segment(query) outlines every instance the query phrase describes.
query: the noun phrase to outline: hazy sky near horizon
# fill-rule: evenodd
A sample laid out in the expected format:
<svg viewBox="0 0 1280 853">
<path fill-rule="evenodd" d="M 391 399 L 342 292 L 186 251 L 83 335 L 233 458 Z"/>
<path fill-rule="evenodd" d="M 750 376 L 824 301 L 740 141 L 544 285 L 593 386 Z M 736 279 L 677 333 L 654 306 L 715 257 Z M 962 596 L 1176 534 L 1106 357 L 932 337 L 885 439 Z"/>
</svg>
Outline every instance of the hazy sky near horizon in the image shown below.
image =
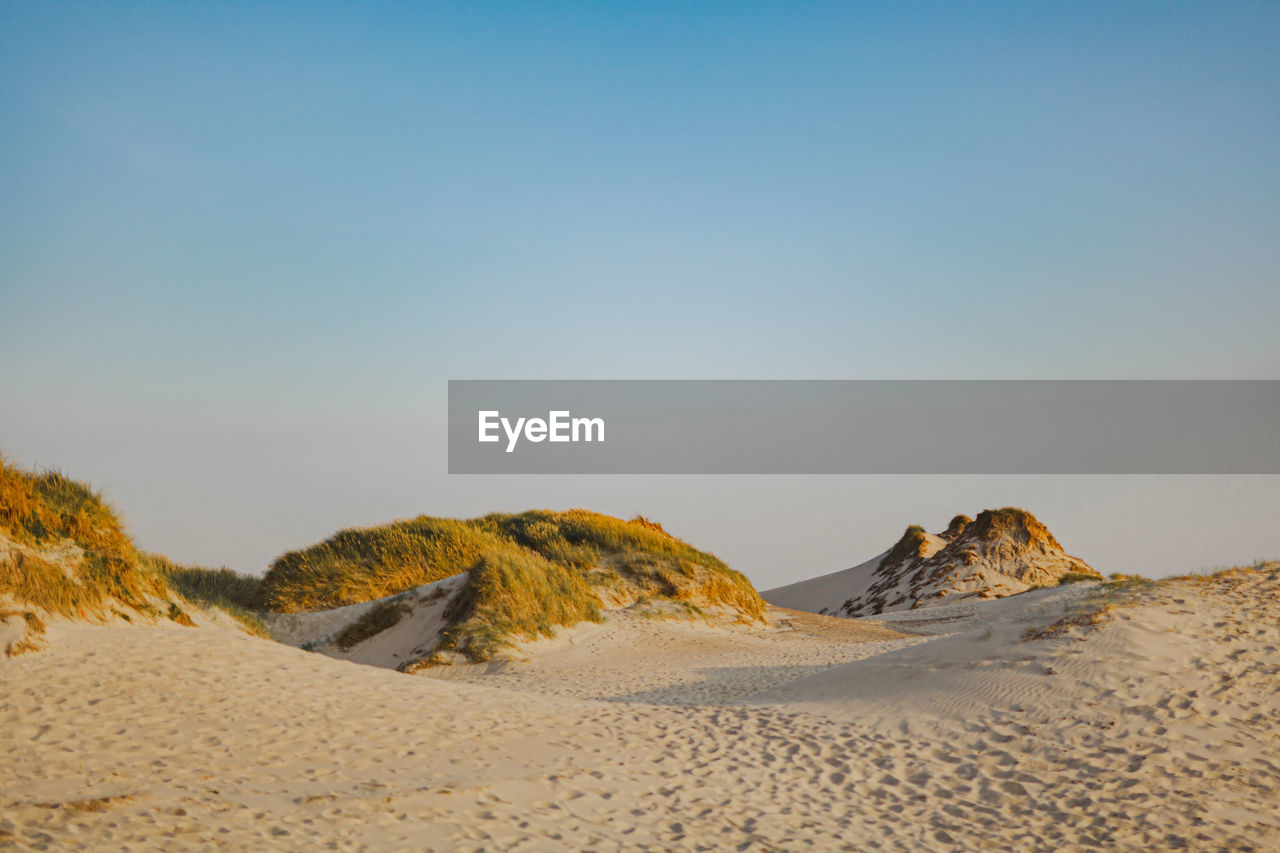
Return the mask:
<svg viewBox="0 0 1280 853">
<path fill-rule="evenodd" d="M 144 546 L 183 559 L 260 572 L 275 555 L 350 525 L 418 514 L 474 515 L 493 510 L 580 506 L 653 517 L 768 586 L 845 567 L 886 548 L 909 522 L 940 528 L 953 513 L 1015 503 L 1035 511 L 1072 551 L 1106 570 L 1158 574 L 1280 555 L 1280 477 L 448 477 L 444 463 L 447 378 L 1280 378 L 1280 5 L 1271 3 L 871 4 L 232 4 L 4 3 L 0 16 L 0 449 L 18 463 L 56 465 L 107 490 Z"/>
</svg>

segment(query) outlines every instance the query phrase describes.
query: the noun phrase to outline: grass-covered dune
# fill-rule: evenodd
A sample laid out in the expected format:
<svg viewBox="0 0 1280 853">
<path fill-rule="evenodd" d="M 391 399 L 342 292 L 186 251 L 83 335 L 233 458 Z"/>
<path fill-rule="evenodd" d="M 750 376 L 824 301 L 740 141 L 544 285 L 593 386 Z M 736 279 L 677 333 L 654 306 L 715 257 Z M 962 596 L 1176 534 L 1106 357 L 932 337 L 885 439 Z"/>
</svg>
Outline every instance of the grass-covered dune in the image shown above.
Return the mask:
<svg viewBox="0 0 1280 853">
<path fill-rule="evenodd" d="M 345 530 L 319 544 L 280 556 L 262 581 L 227 570 L 184 566 L 136 547 L 115 510 L 94 489 L 57 471 L 27 472 L 0 459 L 0 637 L 4 652 L 15 654 L 39 648 L 46 616 L 102 621 L 168 619 L 191 626 L 190 606 L 225 610 L 252 633 L 270 636 L 259 611 L 293 613 L 324 610 L 387 598 L 451 576 L 464 575 L 443 603 L 444 626 L 427 657 L 455 651 L 473 660 L 485 660 L 516 639 L 551 634 L 556 627 L 601 620 L 601 609 L 642 605 L 656 614 L 720 611 L 749 622 L 763 618 L 766 606 L 746 577 L 640 516 L 630 521 L 582 510 L 494 514 L 469 520 L 422 517 L 374 527 Z M 342 636 L 353 645 L 396 624 L 410 607 L 402 600 L 373 610 Z"/>
<path fill-rule="evenodd" d="M 517 514 L 494 514 L 468 520 L 421 517 L 378 526 L 343 530 L 319 544 L 283 555 L 274 562 L 252 599 L 255 607 L 285 613 L 322 610 L 384 598 L 465 572 L 467 582 L 447 607 L 447 624 L 435 651 L 460 651 L 473 659 L 486 659 L 513 638 L 552 633 L 555 626 L 599 619 L 601 606 L 624 607 L 642 600 L 669 602 L 690 613 L 720 606 L 747 620 L 762 619 L 766 605 L 746 578 L 714 557 L 665 532 L 660 526 L 641 517 L 628 521 L 577 508 L 566 512 L 535 510 Z"/>
<path fill-rule="evenodd" d="M 183 606 L 188 603 L 222 606 L 257 632 L 261 628 L 243 608 L 247 588 L 258 582 L 223 569 L 217 571 L 176 565 L 163 557 L 138 550 L 114 508 L 93 488 L 56 471 L 29 472 L 0 459 L 0 622 L 10 622 L 21 616 L 27 627 L 26 636 L 4 650 L 10 654 L 37 649 L 45 625 L 40 615 L 92 620 L 166 618 L 184 625 L 194 624 Z"/>
<path fill-rule="evenodd" d="M 0 595 L 7 594 L 21 604 L 31 605 L 53 615 L 87 618 L 116 603 L 145 613 L 155 610 L 155 600 L 168 597 L 167 585 L 149 566 L 134 545 L 113 508 L 93 489 L 56 471 L 29 473 L 0 460 L 0 534 L 5 540 L 4 559 L 0 559 Z"/>
</svg>

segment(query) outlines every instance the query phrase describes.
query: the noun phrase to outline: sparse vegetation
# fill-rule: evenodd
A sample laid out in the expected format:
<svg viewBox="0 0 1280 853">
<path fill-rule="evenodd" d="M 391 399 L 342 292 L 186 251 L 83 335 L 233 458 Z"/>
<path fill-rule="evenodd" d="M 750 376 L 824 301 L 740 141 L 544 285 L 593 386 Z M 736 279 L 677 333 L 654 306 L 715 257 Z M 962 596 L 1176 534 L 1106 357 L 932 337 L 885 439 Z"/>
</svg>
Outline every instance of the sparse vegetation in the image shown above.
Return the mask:
<svg viewBox="0 0 1280 853">
<path fill-rule="evenodd" d="M 913 524 L 907 527 L 902 536 L 881 561 L 880 565 L 884 567 L 896 566 L 922 556 L 927 549 L 928 542 L 926 532 L 921 526 Z"/>
<path fill-rule="evenodd" d="M 1138 575 L 1129 575 L 1117 573 L 1112 573 L 1103 584 L 1104 589 L 1111 591 L 1132 591 L 1144 589 L 1157 582 Z"/>
<path fill-rule="evenodd" d="M 962 514 L 952 518 L 945 531 L 933 538 L 917 525 L 911 525 L 874 568 L 872 583 L 834 609 L 836 615 L 855 616 L 873 615 L 889 610 L 921 606 L 927 600 L 936 600 L 957 592 L 979 598 L 1001 597 L 1015 590 L 1027 591 L 1087 579 L 1102 580 L 1084 561 L 1066 554 L 1053 536 L 1032 514 L 1014 506 L 980 512 L 973 520 Z"/>
<path fill-rule="evenodd" d="M 5 657 L 15 657 L 25 653 L 38 650 L 43 647 L 41 642 L 38 638 L 45 633 L 46 627 L 40 616 L 32 611 L 0 610 L 0 624 L 16 617 L 22 617 L 25 635 L 5 645 Z"/>
<path fill-rule="evenodd" d="M 1095 600 L 1074 612 L 1048 625 L 1028 627 L 1023 636 L 1024 641 L 1031 641 L 1060 638 L 1066 636 L 1075 628 L 1088 632 L 1106 621 L 1115 604 L 1107 601 Z"/>
<path fill-rule="evenodd" d="M 948 542 L 952 541 L 963 533 L 968 524 L 972 523 L 973 519 L 963 514 L 958 514 L 951 519 L 946 530 L 939 535 Z"/>
<path fill-rule="evenodd" d="M 176 602 L 171 602 L 166 615 L 170 620 L 187 627 L 195 627 L 195 623 Z"/>
<path fill-rule="evenodd" d="M 22 614 L 27 627 L 29 634 L 38 636 L 44 634 L 46 630 L 45 624 L 38 614 L 28 611 Z"/>
<path fill-rule="evenodd" d="M 1033 592 L 1039 590 L 1063 586 L 1065 585 L 1089 581 L 1095 581 L 1099 580 L 1099 576 L 1078 572 L 1066 572 L 1052 584 L 1036 584 L 1029 587 L 1025 592 Z"/>
<path fill-rule="evenodd" d="M 565 512 L 531 511 L 516 515 L 495 514 L 476 520 L 555 563 L 588 572 L 587 580 L 600 591 L 627 600 L 646 594 L 706 607 L 726 606 L 750 621 L 763 618 L 766 605 L 747 579 L 715 557 L 667 533 L 660 525 L 641 516 L 629 521 L 581 509 Z"/>
<path fill-rule="evenodd" d="M 24 637 L 21 639 L 10 643 L 6 645 L 5 652 L 6 657 L 13 658 L 29 652 L 39 651 L 43 646 L 38 642 L 28 637 Z"/>
<path fill-rule="evenodd" d="M 122 795 L 61 802 L 40 802 L 32 804 L 38 807 L 48 809 L 61 809 L 70 812 L 76 812 L 99 813 L 118 805 L 134 802 L 134 797 L 126 795 Z"/>
<path fill-rule="evenodd" d="M 1092 591 L 1083 600 L 1073 604 L 1066 616 L 1048 625 L 1028 627 L 1024 634 L 1024 640 L 1042 640 L 1068 636 L 1074 631 L 1088 632 L 1108 621 L 1117 609 L 1141 602 L 1149 596 L 1143 594 L 1175 584 L 1192 584 L 1199 586 L 1231 585 L 1239 582 L 1241 576 L 1256 572 L 1280 573 L 1280 562 L 1257 561 L 1254 565 L 1236 567 L 1205 573 L 1194 573 L 1153 580 L 1137 575 L 1115 573 L 1109 576 L 1097 590 Z"/>
<path fill-rule="evenodd" d="M 409 603 L 400 599 L 393 599 L 374 606 L 360 618 L 345 628 L 335 639 L 336 645 L 345 652 L 362 642 L 398 624 L 411 610 Z"/>
<path fill-rule="evenodd" d="M 1116 609 L 1139 601 L 1138 594 L 1160 583 L 1137 575 L 1118 574 L 1113 574 L 1096 589 L 1089 592 L 1082 600 L 1072 603 L 1066 616 L 1048 625 L 1028 627 L 1024 634 L 1024 640 L 1029 641 L 1057 638 L 1067 636 L 1074 630 L 1085 632 L 1093 630 L 1108 620 Z M 1098 580 L 1095 576 L 1083 575 L 1075 580 L 1068 580 L 1070 574 L 1064 576 L 1060 584 L 1085 580 Z"/>
</svg>

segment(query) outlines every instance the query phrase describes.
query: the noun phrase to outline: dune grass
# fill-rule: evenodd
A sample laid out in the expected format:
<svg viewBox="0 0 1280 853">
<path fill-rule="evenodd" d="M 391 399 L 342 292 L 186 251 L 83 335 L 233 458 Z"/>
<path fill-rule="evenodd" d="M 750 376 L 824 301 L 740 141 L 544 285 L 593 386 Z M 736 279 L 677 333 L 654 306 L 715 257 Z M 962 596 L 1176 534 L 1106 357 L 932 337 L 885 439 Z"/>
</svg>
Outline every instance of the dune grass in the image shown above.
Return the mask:
<svg viewBox="0 0 1280 853">
<path fill-rule="evenodd" d="M 1025 630 L 1023 639 L 1029 641 L 1060 638 L 1089 632 L 1107 622 L 1117 609 L 1141 603 L 1147 593 L 1179 584 L 1188 584 L 1196 586 L 1228 586 L 1239 581 L 1241 577 L 1257 572 L 1280 573 L 1280 561 L 1259 561 L 1251 565 L 1151 579 L 1139 575 L 1115 573 L 1111 575 L 1084 599 L 1070 605 L 1067 615 L 1053 623 L 1041 626 L 1031 626 Z M 1091 576 L 1083 576 L 1083 580 L 1098 580 Z"/>
<path fill-rule="evenodd" d="M 45 624 L 38 614 L 30 611 L 27 611 L 22 614 L 29 633 L 36 636 L 44 634 L 46 630 Z"/>
<path fill-rule="evenodd" d="M 211 569 L 202 567 L 177 564 L 162 555 L 146 554 L 146 559 L 153 571 L 161 575 L 172 588 L 194 603 L 211 603 L 220 606 L 227 604 L 248 608 L 260 582 L 259 578 L 240 574 L 228 568 Z"/>
<path fill-rule="evenodd" d="M 424 517 L 379 526 L 344 530 L 317 545 L 284 554 L 273 563 L 251 600 L 256 608 L 288 613 L 327 609 L 377 599 L 402 592 L 467 570 L 497 543 L 493 534 L 465 521 Z"/>
<path fill-rule="evenodd" d="M 190 627 L 195 624 L 174 591 L 191 604 L 211 604 L 225 608 L 253 632 L 266 637 L 265 626 L 243 607 L 257 581 L 226 570 L 214 571 L 176 565 L 162 556 L 139 552 L 118 515 L 98 491 L 57 471 L 31 472 L 16 468 L 0 458 L 0 536 L 8 541 L 6 558 L 0 558 L 0 593 L 47 613 L 73 618 L 98 619 L 113 617 L 134 621 L 128 610 Z"/>
<path fill-rule="evenodd" d="M 167 589 L 162 579 L 148 570 L 112 507 L 95 490 L 56 471 L 37 473 L 22 471 L 0 458 L 0 533 L 22 547 L 9 549 L 9 559 L 0 560 L 0 593 L 53 614 L 83 618 L 102 614 L 107 601 L 113 600 L 150 615 L 167 615 L 153 606 L 156 599 L 167 599 Z"/>
<path fill-rule="evenodd" d="M 907 527 L 900 538 L 884 557 L 877 568 L 886 567 L 895 567 L 912 560 L 922 557 L 927 549 L 928 543 L 926 531 L 919 525 L 914 524 Z"/>
<path fill-rule="evenodd" d="M 165 581 L 169 588 L 190 603 L 199 607 L 220 609 L 235 619 L 250 633 L 265 639 L 272 639 L 269 628 L 250 606 L 260 582 L 258 578 L 242 575 L 227 568 L 212 569 L 178 564 L 159 554 L 144 554 L 143 559 L 150 570 Z"/>
<path fill-rule="evenodd" d="M 1024 642 L 1063 638 L 1077 631 L 1088 632 L 1098 627 L 1108 620 L 1113 609 L 1117 606 L 1115 602 L 1094 599 L 1079 606 L 1066 616 L 1046 625 L 1026 627 L 1022 638 Z"/>
<path fill-rule="evenodd" d="M 5 656 L 11 658 L 30 652 L 37 651 L 43 648 L 43 642 L 38 638 L 46 632 L 46 625 L 37 613 L 30 611 L 23 611 L 7 609 L 0 609 L 0 623 L 6 622 L 10 619 L 21 616 L 24 635 L 17 640 L 7 643 L 4 649 Z"/>
<path fill-rule="evenodd" d="M 1068 604 L 1066 615 L 1054 622 L 1044 625 L 1027 627 L 1023 636 L 1023 641 L 1034 641 L 1060 638 L 1087 633 L 1099 627 L 1110 619 L 1116 608 L 1136 603 L 1138 594 L 1159 583 L 1137 575 L 1127 575 L 1116 573 L 1101 583 L 1097 589 L 1091 591 L 1082 599 Z M 1097 581 L 1100 577 L 1079 573 L 1067 573 L 1060 582 L 1058 586 L 1081 581 Z"/>
<path fill-rule="evenodd" d="M 550 563 L 582 572 L 594 571 L 596 583 L 607 583 L 612 574 L 632 580 L 641 579 L 669 595 L 698 583 L 707 599 L 738 607 L 751 616 L 763 615 L 764 605 L 746 578 L 709 553 L 701 552 L 644 518 L 628 521 L 584 510 L 561 512 L 534 510 L 518 514 L 493 514 L 469 520 L 422 517 L 374 527 L 343 530 L 317 545 L 281 556 L 273 564 L 252 599 L 253 605 L 279 612 L 297 612 L 333 608 L 385 597 L 472 569 L 483 557 L 512 550 L 536 554 Z"/>
<path fill-rule="evenodd" d="M 7 644 L 4 651 L 6 657 L 11 658 L 17 657 L 23 654 L 42 650 L 44 646 L 42 643 L 28 636 L 18 640 Z"/>
<path fill-rule="evenodd" d="M 1066 572 L 1052 584 L 1035 584 L 1027 588 L 1024 592 L 1032 592 L 1076 583 L 1099 580 L 1099 576 L 1087 574 L 1082 572 Z"/>
<path fill-rule="evenodd" d="M 1108 591 L 1119 592 L 1139 591 L 1147 589 L 1159 582 L 1139 575 L 1133 574 L 1112 573 L 1103 583 L 1103 588 Z"/>
<path fill-rule="evenodd" d="M 599 601 L 582 574 L 567 566 L 550 561 L 538 554 L 511 549 L 485 556 L 472 568 L 467 582 L 460 594 L 450 604 L 446 614 L 449 625 L 442 633 L 435 651 L 458 651 L 477 661 L 486 660 L 518 638 L 533 639 L 541 635 L 552 635 L 557 626 L 571 626 L 583 621 L 601 621 Z"/>
<path fill-rule="evenodd" d="M 646 595 L 707 606 L 725 605 L 751 620 L 763 619 L 766 605 L 747 579 L 710 553 L 704 552 L 667 533 L 660 525 L 640 516 L 629 521 L 581 509 L 560 512 L 536 510 L 514 515 L 493 514 L 475 522 L 489 527 L 556 564 L 588 572 L 587 580 L 596 586 L 621 586 L 624 595 Z"/>
<path fill-rule="evenodd" d="M 496 513 L 470 520 L 421 517 L 375 527 L 344 530 L 315 546 L 286 554 L 276 560 L 251 600 L 255 606 L 286 613 L 332 608 L 387 597 L 467 571 L 468 578 L 446 613 L 447 624 L 436 651 L 454 651 L 482 661 L 515 640 L 553 633 L 555 627 L 600 618 L 601 596 L 622 607 L 644 595 L 689 603 L 691 612 L 718 605 L 728 607 L 744 620 L 762 620 L 766 606 L 747 579 L 715 557 L 667 533 L 660 525 L 642 517 L 628 521 L 580 509 L 561 512 L 534 510 L 517 514 Z"/>
<path fill-rule="evenodd" d="M 340 649 L 347 651 L 362 642 L 398 624 L 412 609 L 409 603 L 399 599 L 394 599 L 376 605 L 337 635 L 335 642 Z"/>
</svg>

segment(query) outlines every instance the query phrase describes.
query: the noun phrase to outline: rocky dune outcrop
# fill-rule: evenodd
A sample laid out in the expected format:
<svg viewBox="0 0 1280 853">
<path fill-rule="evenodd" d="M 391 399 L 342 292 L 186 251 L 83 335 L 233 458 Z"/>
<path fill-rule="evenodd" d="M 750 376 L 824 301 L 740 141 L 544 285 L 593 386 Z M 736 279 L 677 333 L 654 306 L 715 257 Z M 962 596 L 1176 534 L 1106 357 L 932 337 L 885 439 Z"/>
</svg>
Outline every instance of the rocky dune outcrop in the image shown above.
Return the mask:
<svg viewBox="0 0 1280 853">
<path fill-rule="evenodd" d="M 842 616 L 855 617 L 953 602 L 965 598 L 989 599 L 1015 594 L 1039 586 L 1053 586 L 1065 579 L 1102 576 L 1081 559 L 1067 554 L 1052 533 L 1028 511 L 1016 507 L 982 511 L 974 520 L 958 514 L 940 534 L 932 534 L 913 524 L 892 548 L 866 562 L 846 570 L 762 593 L 763 598 L 776 605 Z"/>
</svg>

